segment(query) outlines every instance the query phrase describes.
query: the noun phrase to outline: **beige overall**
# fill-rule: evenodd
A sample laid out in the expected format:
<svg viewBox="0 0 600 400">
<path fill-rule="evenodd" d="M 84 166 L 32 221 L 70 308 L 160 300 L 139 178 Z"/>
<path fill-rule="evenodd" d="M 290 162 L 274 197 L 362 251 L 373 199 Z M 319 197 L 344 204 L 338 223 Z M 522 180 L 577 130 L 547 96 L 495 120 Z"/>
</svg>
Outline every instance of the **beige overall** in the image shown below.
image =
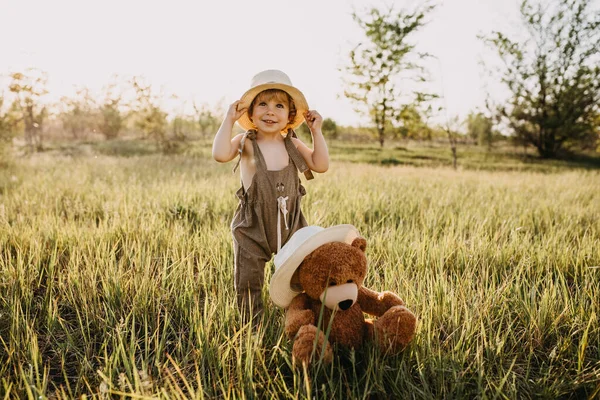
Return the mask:
<svg viewBox="0 0 600 400">
<path fill-rule="evenodd" d="M 234 281 L 238 305 L 245 321 L 251 316 L 256 317 L 263 309 L 261 294 L 264 281 L 264 265 L 287 241 L 295 231 L 307 225 L 300 207 L 300 201 L 306 192 L 300 181 L 297 171 L 304 172 L 308 179 L 312 179 L 312 175 L 301 155 L 291 140 L 293 131 L 286 135 L 284 141 L 289 157 L 288 165 L 280 171 L 267 170 L 264 158 L 256 141 L 256 130 L 249 130 L 245 135 L 253 144 L 256 172 L 249 188 L 245 192 L 243 185 L 236 193 L 239 203 L 231 225 L 234 247 Z M 243 139 L 240 148 L 240 159 L 244 143 Z"/>
</svg>

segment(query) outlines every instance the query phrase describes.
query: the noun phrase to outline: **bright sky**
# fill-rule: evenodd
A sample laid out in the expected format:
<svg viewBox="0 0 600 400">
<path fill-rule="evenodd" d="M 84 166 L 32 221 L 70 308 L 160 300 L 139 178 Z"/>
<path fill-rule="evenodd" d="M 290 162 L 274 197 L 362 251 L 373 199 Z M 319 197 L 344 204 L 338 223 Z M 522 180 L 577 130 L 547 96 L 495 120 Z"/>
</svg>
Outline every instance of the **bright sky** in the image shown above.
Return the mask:
<svg viewBox="0 0 600 400">
<path fill-rule="evenodd" d="M 86 86 L 97 92 L 111 80 L 114 73 L 124 76 L 142 75 L 158 89 L 162 88 L 166 95 L 176 93 L 181 99 L 214 105 L 221 100 L 226 105 L 239 98 L 248 87 L 253 74 L 265 69 L 281 69 L 289 75 L 294 85 L 304 92 L 311 107 L 342 124 L 356 124 L 362 121 L 343 94 L 343 85 L 338 68 L 348 61 L 348 51 L 363 38 L 361 32 L 351 16 L 352 10 L 362 11 L 372 6 L 382 7 L 391 3 L 375 0 L 184 0 L 155 1 L 149 0 L 0 0 L 0 75 L 31 66 L 48 71 L 50 92 L 54 98 L 75 93 L 75 86 Z M 485 95 L 483 73 L 478 63 L 485 51 L 476 34 L 512 28 L 518 20 L 518 0 L 443 0 L 430 17 L 430 22 L 416 37 L 417 50 L 438 56 L 439 63 L 432 64 L 433 88 L 445 95 L 449 114 L 464 117 L 469 111 L 482 106 Z M 409 1 L 395 1 L 396 9 L 417 4 Z"/>
</svg>

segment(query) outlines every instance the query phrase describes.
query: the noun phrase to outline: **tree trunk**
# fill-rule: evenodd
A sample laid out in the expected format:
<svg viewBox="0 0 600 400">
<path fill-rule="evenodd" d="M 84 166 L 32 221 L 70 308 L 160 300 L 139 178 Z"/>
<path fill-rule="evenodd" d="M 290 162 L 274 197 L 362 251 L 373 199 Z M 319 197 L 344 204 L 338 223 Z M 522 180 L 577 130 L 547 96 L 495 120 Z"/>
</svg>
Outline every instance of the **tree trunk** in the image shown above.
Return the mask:
<svg viewBox="0 0 600 400">
<path fill-rule="evenodd" d="M 453 162 L 453 169 L 457 170 L 457 155 L 456 146 L 454 143 L 451 150 L 452 150 Z"/>
<path fill-rule="evenodd" d="M 382 115 L 376 114 L 376 122 L 380 146 L 382 149 L 384 145 L 385 125 L 387 108 L 385 98 L 382 102 L 382 109 L 381 114 Z"/>
<path fill-rule="evenodd" d="M 457 143 L 454 134 L 448 126 L 446 129 L 451 149 L 453 165 L 453 167 L 456 171 L 457 167 Z"/>
<path fill-rule="evenodd" d="M 540 142 L 540 146 L 538 146 L 538 150 L 539 154 L 542 158 L 556 158 L 556 152 L 557 148 L 555 144 L 555 137 L 553 132 L 548 132 L 544 131 L 544 135 L 541 138 Z"/>
</svg>

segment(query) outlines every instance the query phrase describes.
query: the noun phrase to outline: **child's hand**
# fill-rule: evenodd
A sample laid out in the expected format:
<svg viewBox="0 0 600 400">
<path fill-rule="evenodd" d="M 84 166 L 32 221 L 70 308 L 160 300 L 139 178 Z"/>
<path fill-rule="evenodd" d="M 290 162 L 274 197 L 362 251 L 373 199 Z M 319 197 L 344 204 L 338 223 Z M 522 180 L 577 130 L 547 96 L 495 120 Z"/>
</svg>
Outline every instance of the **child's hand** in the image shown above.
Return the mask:
<svg viewBox="0 0 600 400">
<path fill-rule="evenodd" d="M 237 121 L 242 115 L 246 112 L 247 108 L 244 108 L 238 109 L 238 105 L 239 105 L 241 101 L 239 100 L 237 101 L 236 101 L 230 105 L 226 115 L 226 118 L 231 120 L 233 122 Z"/>
<path fill-rule="evenodd" d="M 304 116 L 307 124 L 309 128 L 312 133 L 315 133 L 315 131 L 321 131 L 321 128 L 323 120 L 322 116 L 315 110 L 309 110 L 304 113 Z"/>
</svg>

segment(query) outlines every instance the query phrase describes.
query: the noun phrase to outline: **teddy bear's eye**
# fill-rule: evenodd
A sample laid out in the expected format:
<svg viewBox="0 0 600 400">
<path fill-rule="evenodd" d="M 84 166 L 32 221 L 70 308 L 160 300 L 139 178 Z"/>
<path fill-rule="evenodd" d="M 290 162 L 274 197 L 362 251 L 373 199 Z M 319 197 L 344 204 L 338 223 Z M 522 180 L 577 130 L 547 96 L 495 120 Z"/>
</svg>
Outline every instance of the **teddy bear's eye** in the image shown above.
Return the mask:
<svg viewBox="0 0 600 400">
<path fill-rule="evenodd" d="M 328 285 L 329 286 L 335 286 L 336 284 L 337 283 L 333 280 L 329 280 Z"/>
<path fill-rule="evenodd" d="M 346 282 L 349 283 L 353 283 L 355 282 L 351 279 L 350 279 Z"/>
</svg>

